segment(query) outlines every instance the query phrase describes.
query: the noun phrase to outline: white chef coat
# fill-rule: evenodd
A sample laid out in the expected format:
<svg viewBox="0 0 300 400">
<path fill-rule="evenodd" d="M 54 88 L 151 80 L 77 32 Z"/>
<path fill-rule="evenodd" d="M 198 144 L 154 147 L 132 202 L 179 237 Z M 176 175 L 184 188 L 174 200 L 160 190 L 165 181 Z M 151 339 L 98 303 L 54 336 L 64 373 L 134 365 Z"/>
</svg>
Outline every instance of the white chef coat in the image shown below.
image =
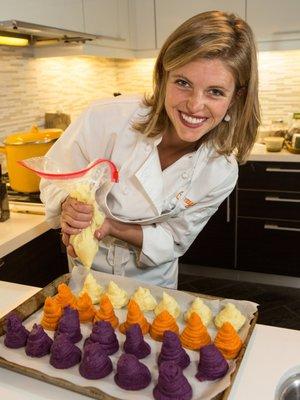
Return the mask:
<svg viewBox="0 0 300 400">
<path fill-rule="evenodd" d="M 178 272 L 178 257 L 183 255 L 223 200 L 228 196 L 235 186 L 238 174 L 238 166 L 234 156 L 227 157 L 219 155 L 210 144 L 203 144 L 197 151 L 185 155 L 162 171 L 157 148 L 162 136 L 149 138 L 131 128 L 131 122 L 143 117 L 147 111 L 141 104 L 141 98 L 134 96 L 120 96 L 118 97 L 96 101 L 71 124 L 57 142 L 52 147 L 46 155 L 59 163 L 63 163 L 66 170 L 72 171 L 83 168 L 92 161 L 99 158 L 110 159 L 119 169 L 119 182 L 114 184 L 109 182 L 96 191 L 96 201 L 108 217 L 125 222 L 141 224 L 143 233 L 143 245 L 141 250 L 114 238 L 108 238 L 100 242 L 100 247 L 91 268 L 114 274 L 129 276 L 145 282 L 176 289 Z M 61 202 L 66 198 L 67 193 L 57 188 L 52 182 L 41 179 L 41 198 L 46 207 L 46 218 L 53 227 L 59 227 L 59 217 L 61 209 Z"/>
</svg>

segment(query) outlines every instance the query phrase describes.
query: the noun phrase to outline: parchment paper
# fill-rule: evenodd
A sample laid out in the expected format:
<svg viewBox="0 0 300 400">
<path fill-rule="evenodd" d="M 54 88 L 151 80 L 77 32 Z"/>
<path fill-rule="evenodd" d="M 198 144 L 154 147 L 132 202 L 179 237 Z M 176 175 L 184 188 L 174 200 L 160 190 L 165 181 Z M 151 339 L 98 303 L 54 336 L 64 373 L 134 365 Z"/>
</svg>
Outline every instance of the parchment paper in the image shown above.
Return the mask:
<svg viewBox="0 0 300 400">
<path fill-rule="evenodd" d="M 157 358 L 161 348 L 161 343 L 152 340 L 148 333 L 144 338 L 151 345 L 151 354 L 141 361 L 150 369 L 152 377 L 151 384 L 145 389 L 138 391 L 126 391 L 118 387 L 114 381 L 114 376 L 118 359 L 123 352 L 123 344 L 126 336 L 115 330 L 120 344 L 120 350 L 110 357 L 113 363 L 114 370 L 109 376 L 99 380 L 87 380 L 79 375 L 78 365 L 65 370 L 57 370 L 49 364 L 49 355 L 39 358 L 28 357 L 25 352 L 25 348 L 17 349 L 9 349 L 4 346 L 4 335 L 0 339 L 0 348 L 1 356 L 9 361 L 38 370 L 50 376 L 61 378 L 65 379 L 77 385 L 95 387 L 106 393 L 123 400 L 144 400 L 153 399 L 152 391 L 157 382 L 158 373 Z M 164 291 L 174 297 L 180 306 L 182 312 L 177 322 L 181 333 L 185 325 L 183 314 L 190 306 L 195 297 L 189 294 L 142 283 L 129 278 L 91 271 L 98 283 L 105 287 L 112 280 L 132 295 L 138 286 L 147 287 L 159 303 Z M 211 382 L 199 382 L 195 377 L 199 360 L 199 351 L 186 350 L 191 359 L 191 363 L 183 372 L 193 389 L 193 399 L 209 400 L 225 389 L 230 385 L 230 376 L 235 369 L 235 361 L 229 361 L 229 370 L 224 378 Z M 247 319 L 245 324 L 239 332 L 240 337 L 244 342 L 249 329 L 249 324 L 258 307 L 256 303 L 231 299 L 221 300 L 213 300 L 203 299 L 213 312 L 215 317 L 227 302 L 234 303 Z M 81 267 L 74 267 L 69 285 L 76 295 L 81 289 L 87 273 L 86 269 Z M 27 329 L 31 330 L 34 323 L 40 323 L 43 311 L 41 309 L 23 322 Z M 75 345 L 82 349 L 85 338 L 90 335 L 92 328 L 92 323 L 81 324 L 83 339 Z M 127 308 L 115 311 L 121 323 L 126 320 Z M 207 328 L 213 341 L 217 331 L 212 322 Z M 154 318 L 154 312 L 148 312 L 144 314 L 148 321 L 152 322 Z M 46 331 L 51 338 L 54 332 Z"/>
</svg>

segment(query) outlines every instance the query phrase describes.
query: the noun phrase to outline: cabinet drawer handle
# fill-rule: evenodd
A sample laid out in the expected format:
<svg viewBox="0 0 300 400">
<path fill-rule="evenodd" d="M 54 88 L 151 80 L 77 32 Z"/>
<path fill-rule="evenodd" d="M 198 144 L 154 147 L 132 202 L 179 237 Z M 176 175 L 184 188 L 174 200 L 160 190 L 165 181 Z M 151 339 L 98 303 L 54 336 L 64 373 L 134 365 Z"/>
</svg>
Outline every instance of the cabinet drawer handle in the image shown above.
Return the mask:
<svg viewBox="0 0 300 400">
<path fill-rule="evenodd" d="M 230 221 L 230 196 L 227 197 L 226 210 L 226 222 L 229 223 Z"/>
<path fill-rule="evenodd" d="M 266 196 L 265 199 L 265 201 L 282 202 L 291 202 L 300 203 L 300 199 L 286 198 L 282 198 L 270 196 Z"/>
<path fill-rule="evenodd" d="M 264 229 L 271 230 L 276 230 L 289 231 L 300 232 L 300 228 L 283 227 L 276 225 L 269 224 L 265 224 L 264 227 Z"/>
<path fill-rule="evenodd" d="M 300 173 L 300 169 L 292 169 L 276 168 L 266 168 L 266 172 L 277 172 L 294 173 Z"/>
<path fill-rule="evenodd" d="M 0 258 L 0 269 L 3 265 L 4 267 L 5 262 L 3 258 Z"/>
</svg>

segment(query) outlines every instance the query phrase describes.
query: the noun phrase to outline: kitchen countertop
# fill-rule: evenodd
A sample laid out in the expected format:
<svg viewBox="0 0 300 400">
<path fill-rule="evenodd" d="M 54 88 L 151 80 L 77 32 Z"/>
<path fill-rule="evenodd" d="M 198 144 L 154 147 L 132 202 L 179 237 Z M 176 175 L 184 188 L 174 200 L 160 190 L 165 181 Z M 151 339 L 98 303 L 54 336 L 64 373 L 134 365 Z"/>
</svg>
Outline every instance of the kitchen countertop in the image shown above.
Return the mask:
<svg viewBox="0 0 300 400">
<path fill-rule="evenodd" d="M 3 257 L 49 230 L 50 228 L 45 219 L 45 215 L 38 215 L 18 213 L 10 212 L 10 218 L 6 221 L 0 223 L 0 257 Z"/>
<path fill-rule="evenodd" d="M 228 400 L 273 400 L 276 386 L 280 378 L 286 371 L 295 366 L 300 364 L 299 357 L 299 352 L 295 350 L 300 348 L 300 331 L 278 328 L 257 324 L 255 327 L 236 378 Z M 61 399 L 68 400 L 85 400 L 90 398 L 25 376 L 0 367 L 0 382 L 2 398 L 9 400 L 40 400 L 44 399 L 53 400 Z M 0 281 L 1 304 L 0 313 L 1 317 L 26 299 L 36 293 L 40 289 L 27 286 L 19 285 Z"/>
<path fill-rule="evenodd" d="M 254 145 L 248 158 L 249 161 L 260 161 L 287 162 L 300 162 L 300 154 L 295 154 L 291 153 L 284 148 L 279 152 L 268 152 L 265 145 L 256 142 Z"/>
</svg>

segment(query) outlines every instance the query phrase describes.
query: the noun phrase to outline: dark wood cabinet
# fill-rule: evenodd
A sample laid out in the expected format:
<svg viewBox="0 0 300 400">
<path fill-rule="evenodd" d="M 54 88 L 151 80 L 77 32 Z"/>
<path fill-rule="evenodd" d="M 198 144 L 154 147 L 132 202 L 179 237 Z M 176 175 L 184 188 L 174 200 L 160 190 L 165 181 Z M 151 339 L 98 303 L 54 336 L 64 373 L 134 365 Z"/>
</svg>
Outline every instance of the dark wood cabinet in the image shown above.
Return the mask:
<svg viewBox="0 0 300 400">
<path fill-rule="evenodd" d="M 237 250 L 236 269 L 243 270 L 293 276 L 300 276 L 298 243 L 300 239 L 300 163 L 258 162 L 249 162 L 240 168 L 240 174 L 238 182 L 237 199 Z"/>
<path fill-rule="evenodd" d="M 296 222 L 276 220 L 272 220 L 244 218 L 238 218 L 237 233 L 237 269 L 241 270 L 292 276 L 300 276 L 300 268 L 299 249 L 297 245 L 299 241 L 300 229 L 300 222 Z"/>
<path fill-rule="evenodd" d="M 39 287 L 43 287 L 59 276 L 67 272 L 68 272 L 68 264 L 66 254 L 62 246 L 59 231 L 55 230 L 50 230 L 4 257 L 0 259 L 0 280 Z"/>
<path fill-rule="evenodd" d="M 180 260 L 181 263 L 249 271 L 294 276 L 300 277 L 300 261 L 298 248 L 300 241 L 300 163 L 250 161 L 240 167 L 239 177 L 237 187 L 231 195 L 223 203 L 198 236 L 190 248 Z"/>
<path fill-rule="evenodd" d="M 217 211 L 210 219 L 186 253 L 180 259 L 181 263 L 224 268 L 234 268 L 235 256 L 235 213 L 236 193 L 235 189 L 230 196 L 222 203 Z"/>
</svg>

